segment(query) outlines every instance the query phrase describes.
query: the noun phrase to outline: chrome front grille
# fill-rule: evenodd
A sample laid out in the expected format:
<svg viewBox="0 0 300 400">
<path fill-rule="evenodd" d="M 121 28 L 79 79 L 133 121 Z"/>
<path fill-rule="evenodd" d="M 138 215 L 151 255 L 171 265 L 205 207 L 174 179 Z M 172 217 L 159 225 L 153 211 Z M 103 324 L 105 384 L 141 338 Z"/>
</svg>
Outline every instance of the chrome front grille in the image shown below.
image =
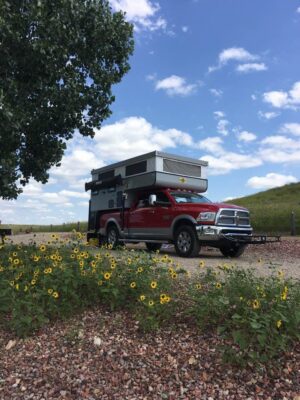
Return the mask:
<svg viewBox="0 0 300 400">
<path fill-rule="evenodd" d="M 216 224 L 219 225 L 226 226 L 230 226 L 249 227 L 250 225 L 249 213 L 248 211 L 233 209 L 221 209 L 218 214 Z"/>
</svg>

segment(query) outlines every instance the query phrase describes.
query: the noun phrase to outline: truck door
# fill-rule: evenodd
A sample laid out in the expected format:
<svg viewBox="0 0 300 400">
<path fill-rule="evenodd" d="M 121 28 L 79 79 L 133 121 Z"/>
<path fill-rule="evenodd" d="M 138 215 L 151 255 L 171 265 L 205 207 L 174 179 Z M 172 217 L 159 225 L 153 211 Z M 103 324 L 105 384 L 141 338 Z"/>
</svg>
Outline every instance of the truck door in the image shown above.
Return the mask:
<svg viewBox="0 0 300 400">
<path fill-rule="evenodd" d="M 170 201 L 166 194 L 162 192 L 155 192 L 151 191 L 144 194 L 139 198 L 135 207 L 129 213 L 129 222 L 128 226 L 129 230 L 129 236 L 134 238 L 165 239 L 171 237 L 171 232 L 172 214 Z M 151 206 L 149 204 L 149 194 L 156 194 L 158 204 Z"/>
</svg>

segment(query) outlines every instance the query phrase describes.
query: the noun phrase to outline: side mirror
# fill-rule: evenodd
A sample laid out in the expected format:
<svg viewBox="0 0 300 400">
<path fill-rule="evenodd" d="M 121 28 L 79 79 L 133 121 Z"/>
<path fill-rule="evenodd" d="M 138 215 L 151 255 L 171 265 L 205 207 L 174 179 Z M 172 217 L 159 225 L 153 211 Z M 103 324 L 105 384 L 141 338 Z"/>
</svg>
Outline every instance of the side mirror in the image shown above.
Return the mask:
<svg viewBox="0 0 300 400">
<path fill-rule="evenodd" d="M 150 206 L 154 206 L 157 200 L 157 196 L 155 194 L 151 194 L 149 197 L 149 204 Z"/>
</svg>

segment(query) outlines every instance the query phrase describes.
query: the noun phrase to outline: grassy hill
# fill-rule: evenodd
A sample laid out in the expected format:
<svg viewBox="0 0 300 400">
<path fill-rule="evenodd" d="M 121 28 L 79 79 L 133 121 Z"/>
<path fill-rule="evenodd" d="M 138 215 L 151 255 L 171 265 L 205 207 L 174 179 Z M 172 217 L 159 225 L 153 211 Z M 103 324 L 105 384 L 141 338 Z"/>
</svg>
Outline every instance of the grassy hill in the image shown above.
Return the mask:
<svg viewBox="0 0 300 400">
<path fill-rule="evenodd" d="M 291 230 L 291 214 L 293 210 L 297 218 L 296 219 L 297 234 L 300 235 L 300 183 L 295 183 L 272 189 L 249 196 L 228 201 L 230 203 L 246 207 L 250 210 L 251 216 L 251 221 L 254 228 L 255 232 L 290 234 Z"/>
</svg>

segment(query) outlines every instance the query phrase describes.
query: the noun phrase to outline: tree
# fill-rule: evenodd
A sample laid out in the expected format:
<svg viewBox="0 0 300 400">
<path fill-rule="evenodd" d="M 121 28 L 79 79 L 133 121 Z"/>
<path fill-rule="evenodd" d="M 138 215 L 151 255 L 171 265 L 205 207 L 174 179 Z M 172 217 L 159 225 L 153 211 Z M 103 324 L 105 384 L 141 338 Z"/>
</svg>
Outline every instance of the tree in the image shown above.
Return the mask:
<svg viewBox="0 0 300 400">
<path fill-rule="evenodd" d="M 32 178 L 43 183 L 47 182 L 49 168 L 59 164 L 66 148 L 66 142 L 73 137 L 76 129 L 84 136 L 93 136 L 93 128 L 100 128 L 102 123 L 111 113 L 109 106 L 114 100 L 111 89 L 112 85 L 119 82 L 130 67 L 127 60 L 133 51 L 133 26 L 124 20 L 124 14 L 120 12 L 113 13 L 107 0 L 0 0 L 0 197 L 7 199 L 16 198 L 22 190 L 18 185 L 19 181 L 23 186 Z"/>
</svg>

